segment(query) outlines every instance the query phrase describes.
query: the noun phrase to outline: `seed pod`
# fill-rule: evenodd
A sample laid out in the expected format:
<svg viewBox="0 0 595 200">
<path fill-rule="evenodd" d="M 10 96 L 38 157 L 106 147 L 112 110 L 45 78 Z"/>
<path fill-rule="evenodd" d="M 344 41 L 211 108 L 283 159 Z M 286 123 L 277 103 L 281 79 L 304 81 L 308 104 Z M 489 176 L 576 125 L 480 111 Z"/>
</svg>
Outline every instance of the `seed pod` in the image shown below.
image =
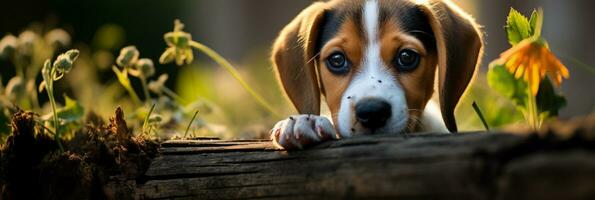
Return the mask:
<svg viewBox="0 0 595 200">
<path fill-rule="evenodd" d="M 10 34 L 9 34 L 5 36 L 0 40 L 0 57 L 4 57 L 6 58 L 11 56 L 15 51 L 17 47 L 17 44 L 18 42 L 16 37 Z"/>
<path fill-rule="evenodd" d="M 65 74 L 69 72 L 72 68 L 72 66 L 74 62 L 78 57 L 79 53 L 79 51 L 75 49 L 71 50 L 70 50 L 65 53 L 59 55 L 53 64 L 53 67 L 59 72 Z"/>
<path fill-rule="evenodd" d="M 64 54 L 60 54 L 53 63 L 53 67 L 58 71 L 63 72 L 69 72 L 72 67 L 73 62 L 66 56 Z"/>
<path fill-rule="evenodd" d="M 78 57 L 80 53 L 79 50 L 75 49 L 72 49 L 70 50 L 65 53 L 72 61 L 72 62 L 76 61 L 76 60 Z"/>
<path fill-rule="evenodd" d="M 192 39 L 190 34 L 185 32 L 180 31 L 177 31 L 173 32 L 165 33 L 164 38 L 168 46 L 174 46 L 177 48 L 189 48 L 189 44 Z"/>
<path fill-rule="evenodd" d="M 46 43 L 52 46 L 57 49 L 62 48 L 69 46 L 71 42 L 71 38 L 70 36 L 65 30 L 61 29 L 53 29 L 45 34 L 45 39 Z"/>
<path fill-rule="evenodd" d="M 137 61 L 139 57 L 139 52 L 135 46 L 128 46 L 122 49 L 121 49 L 120 53 L 117 59 L 116 58 L 116 63 L 121 67 L 130 67 L 134 65 Z"/>
<path fill-rule="evenodd" d="M 155 71 L 154 64 L 152 60 L 147 58 L 144 58 L 140 59 L 135 63 L 134 67 L 131 68 L 129 72 L 132 76 L 141 77 L 150 77 L 154 75 Z"/>
</svg>

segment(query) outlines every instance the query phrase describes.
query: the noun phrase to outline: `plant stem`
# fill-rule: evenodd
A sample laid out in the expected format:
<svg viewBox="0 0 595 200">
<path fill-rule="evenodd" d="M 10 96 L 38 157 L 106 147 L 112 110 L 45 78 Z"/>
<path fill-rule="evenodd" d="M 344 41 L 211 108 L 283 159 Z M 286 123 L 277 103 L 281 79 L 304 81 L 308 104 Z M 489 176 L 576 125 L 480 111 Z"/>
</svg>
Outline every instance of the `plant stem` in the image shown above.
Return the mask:
<svg viewBox="0 0 595 200">
<path fill-rule="evenodd" d="M 199 111 L 197 110 L 194 114 L 192 118 L 185 131 L 184 136 L 183 138 L 186 139 L 187 135 L 188 132 L 191 126 L 197 115 Z"/>
<path fill-rule="evenodd" d="M 50 77 L 50 80 L 45 80 L 47 81 L 46 90 L 52 108 L 55 133 L 54 138 L 58 145 L 62 153 L 64 150 L 60 140 L 61 138 L 59 130 L 59 123 L 57 115 L 57 111 L 55 99 L 53 93 L 53 81 Z M 52 69 L 52 73 L 50 74 L 54 74 L 54 69 Z"/>
<path fill-rule="evenodd" d="M 183 99 L 173 91 L 170 89 L 164 86 L 161 88 L 164 93 L 177 101 L 181 103 L 187 103 L 187 101 Z"/>
<path fill-rule="evenodd" d="M 139 98 L 138 96 L 132 87 L 128 78 L 126 69 L 125 69 L 121 71 L 115 66 L 113 66 L 112 69 L 116 75 L 120 84 L 125 88 L 133 100 L 136 105 L 141 105 L 142 103 Z"/>
<path fill-rule="evenodd" d="M 569 56 L 565 55 L 564 58 L 569 61 L 574 63 L 574 67 L 575 66 L 579 67 L 592 75 L 595 75 L 595 67 L 592 66 L 583 62 L 577 58 L 572 56 Z"/>
<path fill-rule="evenodd" d="M 533 96 L 533 94 L 531 91 L 531 85 L 530 81 L 527 88 L 528 94 L 527 92 L 528 98 L 528 120 L 531 127 L 535 132 L 539 127 L 538 116 L 535 96 Z"/>
<path fill-rule="evenodd" d="M 280 117 L 280 115 L 259 95 L 242 79 L 239 73 L 229 62 L 216 52 L 210 48 L 202 44 L 195 41 L 190 41 L 190 45 L 195 48 L 203 52 L 204 53 L 229 72 L 242 86 L 245 89 L 251 94 L 260 105 L 266 109 L 275 116 Z"/>
<path fill-rule="evenodd" d="M 151 98 L 149 92 L 147 84 L 146 77 L 142 76 L 139 77 L 139 78 L 141 81 L 142 86 L 145 97 L 145 102 L 148 102 L 150 99 Z"/>
</svg>

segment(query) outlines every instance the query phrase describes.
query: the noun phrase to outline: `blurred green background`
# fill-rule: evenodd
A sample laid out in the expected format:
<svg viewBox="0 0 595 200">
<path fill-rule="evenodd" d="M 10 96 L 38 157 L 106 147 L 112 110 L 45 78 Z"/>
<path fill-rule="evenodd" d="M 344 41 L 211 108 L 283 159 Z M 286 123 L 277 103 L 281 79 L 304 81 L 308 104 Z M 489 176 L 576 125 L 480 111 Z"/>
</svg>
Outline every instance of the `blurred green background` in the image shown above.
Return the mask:
<svg viewBox="0 0 595 200">
<path fill-rule="evenodd" d="M 236 65 L 248 81 L 261 94 L 284 116 L 295 112 L 280 91 L 274 78 L 269 58 L 270 47 L 280 29 L 313 1 L 309 0 L 190 0 L 177 1 L 113 0 L 90 1 L 56 0 L 40 1 L 22 0 L 4 2 L 0 18 L 0 36 L 10 33 L 17 35 L 25 29 L 33 27 L 39 29 L 62 28 L 71 34 L 74 48 L 84 48 L 86 52 L 110 52 L 112 57 L 117 55 L 120 48 L 129 45 L 136 45 L 142 56 L 157 60 L 164 49 L 163 34 L 172 30 L 174 19 L 179 18 L 186 24 L 185 30 L 193 35 L 193 39 L 211 47 Z M 561 111 L 561 118 L 591 114 L 595 109 L 595 76 L 591 72 L 595 63 L 595 29 L 593 25 L 595 1 L 585 0 L 563 1 L 556 0 L 523 1 L 490 1 L 452 0 L 476 18 L 485 34 L 485 53 L 478 76 L 468 94 L 460 104 L 456 115 L 462 130 L 480 130 L 482 126 L 472 110 L 471 101 L 478 101 L 491 126 L 498 126 L 522 119 L 507 100 L 489 90 L 485 81 L 485 73 L 488 63 L 509 47 L 503 26 L 511 6 L 526 14 L 539 7 L 544 8 L 545 18 L 543 35 L 548 41 L 552 50 L 570 70 L 571 78 L 563 83 L 562 91 L 568 100 L 567 107 Z M 212 112 L 200 116 L 211 124 L 216 136 L 235 138 L 267 137 L 266 132 L 278 119 L 259 107 L 231 76 L 204 56 L 195 52 L 197 59 L 191 66 L 156 65 L 157 74 L 164 73 L 170 74 L 167 86 L 174 89 L 186 100 L 202 99 L 215 105 Z M 100 95 L 87 88 L 79 90 L 68 87 L 59 87 L 57 93 L 66 93 L 77 98 L 83 105 L 105 117 L 110 115 L 115 105 L 127 103 L 116 101 L 123 93 L 115 82 L 115 77 L 110 69 L 109 55 L 93 53 L 89 58 L 90 66 L 98 66 L 96 82 L 107 85 Z M 15 73 L 9 62 L 0 59 L 0 71 L 4 84 Z M 88 77 L 67 77 L 72 84 L 88 81 Z M 140 85 L 132 80 L 140 95 Z M 40 95 L 40 101 L 47 101 L 46 95 Z M 59 103 L 64 101 L 59 94 Z M 103 91 L 115 91 L 108 94 Z"/>
</svg>

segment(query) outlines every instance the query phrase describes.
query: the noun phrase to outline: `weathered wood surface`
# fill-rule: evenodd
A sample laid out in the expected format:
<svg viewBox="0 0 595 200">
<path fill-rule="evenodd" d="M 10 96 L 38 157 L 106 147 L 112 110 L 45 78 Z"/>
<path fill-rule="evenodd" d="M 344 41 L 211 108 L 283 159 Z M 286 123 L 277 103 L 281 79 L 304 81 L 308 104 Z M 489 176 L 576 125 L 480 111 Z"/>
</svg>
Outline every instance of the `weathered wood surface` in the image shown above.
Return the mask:
<svg viewBox="0 0 595 200">
<path fill-rule="evenodd" d="M 169 141 L 163 144 L 162 155 L 154 160 L 144 180 L 137 182 L 136 196 L 140 199 L 249 199 L 258 198 L 281 199 L 339 198 L 458 199 L 595 199 L 595 142 L 591 139 L 577 136 L 564 139 L 550 136 L 544 137 L 489 133 L 470 133 L 454 135 L 434 134 L 365 136 L 325 143 L 309 150 L 290 152 L 278 150 L 267 140 L 223 141 L 214 140 L 200 141 Z"/>
</svg>

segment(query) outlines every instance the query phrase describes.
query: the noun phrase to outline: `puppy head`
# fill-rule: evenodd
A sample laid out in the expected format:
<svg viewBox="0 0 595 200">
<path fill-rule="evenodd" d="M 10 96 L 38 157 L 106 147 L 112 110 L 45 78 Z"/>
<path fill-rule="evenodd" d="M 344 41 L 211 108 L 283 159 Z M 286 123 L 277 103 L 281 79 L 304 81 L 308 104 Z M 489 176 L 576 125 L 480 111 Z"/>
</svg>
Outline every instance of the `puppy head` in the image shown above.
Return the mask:
<svg viewBox="0 0 595 200">
<path fill-rule="evenodd" d="M 435 73 L 438 68 L 439 94 L 442 116 L 448 129 L 453 132 L 457 130 L 453 113 L 455 107 L 473 76 L 482 47 L 481 36 L 474 22 L 455 6 L 447 1 L 379 0 L 338 0 L 334 1 L 315 3 L 303 11 L 288 25 L 283 29 L 274 46 L 273 53 L 273 63 L 285 91 L 301 114 L 319 114 L 320 106 L 320 94 L 324 95 L 339 133 L 343 136 L 372 133 L 394 133 L 418 128 L 418 119 L 433 93 Z"/>
</svg>

